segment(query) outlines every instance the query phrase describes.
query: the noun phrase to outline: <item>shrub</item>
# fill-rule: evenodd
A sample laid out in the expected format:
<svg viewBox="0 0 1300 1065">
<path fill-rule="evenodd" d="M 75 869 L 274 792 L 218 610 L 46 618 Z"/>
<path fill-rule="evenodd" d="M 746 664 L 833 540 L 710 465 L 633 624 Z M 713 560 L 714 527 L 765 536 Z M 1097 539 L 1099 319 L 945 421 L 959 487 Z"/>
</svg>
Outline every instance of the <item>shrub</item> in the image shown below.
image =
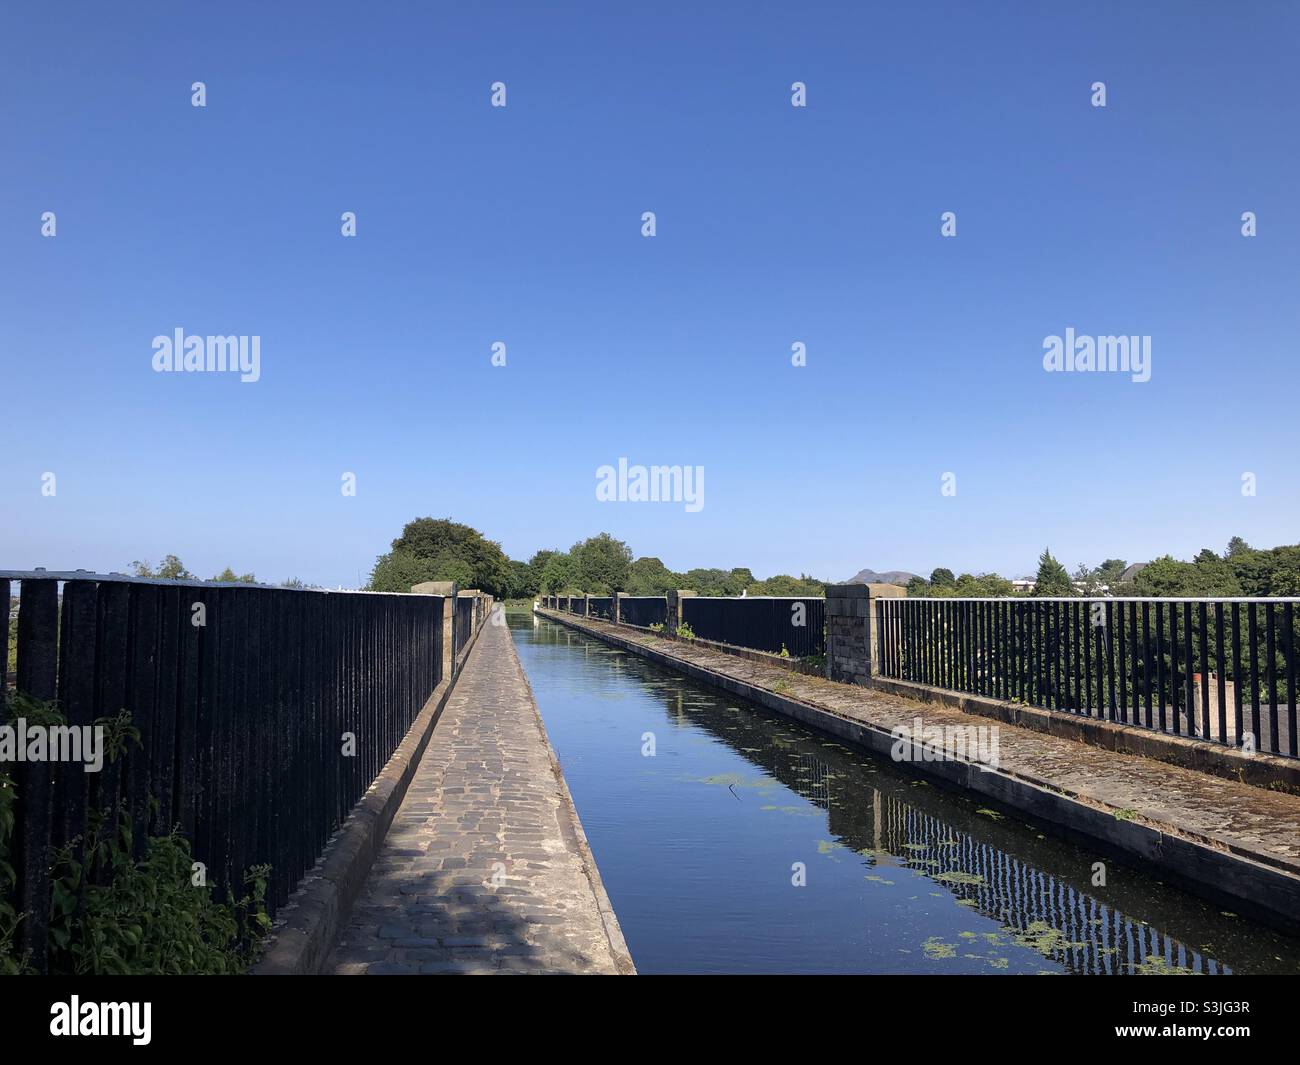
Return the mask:
<svg viewBox="0 0 1300 1065">
<path fill-rule="evenodd" d="M 215 974 L 241 972 L 255 959 L 261 938 L 271 926 L 264 904 L 271 867 L 256 866 L 246 872 L 244 897 L 220 902 L 197 874 L 188 842 L 175 831 L 146 841 L 142 858 L 133 858 L 131 818 L 127 809 L 89 811 L 87 834 L 69 840 L 52 855 L 51 898 L 46 954 L 47 970 L 54 975 L 131 974 Z M 17 954 L 17 930 L 24 917 L 13 904 L 16 876 L 9 857 L 15 825 L 13 780 L 0 773 L 0 976 L 30 971 L 29 959 Z M 141 739 L 126 710 L 114 717 L 97 719 L 93 724 L 104 727 L 105 760 L 114 762 Z M 56 704 L 17 693 L 10 702 L 10 718 L 48 726 L 66 723 Z"/>
</svg>

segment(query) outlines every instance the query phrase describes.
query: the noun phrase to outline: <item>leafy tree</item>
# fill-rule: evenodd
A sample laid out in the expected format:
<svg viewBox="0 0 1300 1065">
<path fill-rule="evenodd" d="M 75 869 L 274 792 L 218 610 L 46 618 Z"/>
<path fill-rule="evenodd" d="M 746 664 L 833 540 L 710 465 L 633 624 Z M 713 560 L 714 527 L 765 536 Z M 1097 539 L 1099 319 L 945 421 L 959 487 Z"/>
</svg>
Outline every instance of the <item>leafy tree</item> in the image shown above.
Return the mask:
<svg viewBox="0 0 1300 1065">
<path fill-rule="evenodd" d="M 986 598 L 1007 597 L 1015 594 L 1015 589 L 1009 580 L 995 573 L 987 573 L 974 576 L 965 573 L 958 578 L 953 594 L 960 598 Z"/>
<path fill-rule="evenodd" d="M 373 591 L 409 592 L 414 585 L 431 580 L 446 580 L 455 581 L 464 587 L 472 587 L 474 574 L 470 564 L 450 559 L 426 560 L 404 551 L 392 551 L 378 558 L 372 570 L 367 587 Z"/>
<path fill-rule="evenodd" d="M 553 552 L 546 561 L 542 573 L 540 590 L 547 594 L 562 594 L 572 591 L 578 591 L 578 572 L 575 560 L 566 552 Z"/>
<path fill-rule="evenodd" d="M 1079 563 L 1072 578 L 1072 585 L 1076 593 L 1081 594 L 1086 597 L 1094 597 L 1100 595 L 1102 583 L 1096 569 L 1090 567 L 1085 563 Z"/>
<path fill-rule="evenodd" d="M 626 587 L 632 560 L 631 553 L 626 543 L 615 539 L 607 533 L 603 532 L 574 545 L 570 553 L 576 567 L 578 587 L 589 593 L 605 595 L 615 590 L 622 590 Z"/>
<path fill-rule="evenodd" d="M 1033 595 L 1037 597 L 1065 597 L 1077 595 L 1064 566 L 1050 554 L 1050 550 L 1046 548 L 1039 558 L 1039 566 Z"/>
<path fill-rule="evenodd" d="M 915 576 L 910 578 L 906 586 L 908 596 L 913 598 L 930 596 L 931 592 L 929 583 L 923 578 L 919 576 Z"/>
<path fill-rule="evenodd" d="M 1217 575 L 1226 578 L 1227 584 L 1214 580 L 1215 574 L 1210 568 L 1199 563 L 1176 560 L 1171 555 L 1165 555 L 1151 561 L 1136 576 L 1133 583 L 1134 595 L 1159 597 L 1172 596 L 1192 596 L 1214 594 L 1240 594 L 1236 581 L 1222 560 L 1216 560 L 1221 568 Z"/>
<path fill-rule="evenodd" d="M 630 594 L 638 596 L 650 596 L 665 595 L 668 591 L 683 587 L 680 577 L 669 570 L 658 557 L 642 557 L 635 560 L 630 566 L 626 589 Z"/>
<path fill-rule="evenodd" d="M 533 594 L 542 589 L 542 576 L 546 562 L 558 552 L 551 550 L 539 550 L 529 559 L 528 564 L 530 570 L 529 585 L 533 590 Z"/>
<path fill-rule="evenodd" d="M 1241 586 L 1243 594 L 1254 596 L 1300 596 L 1300 545 L 1289 545 L 1266 550 L 1246 549 L 1230 556 L 1225 562 Z"/>
<path fill-rule="evenodd" d="M 1112 588 L 1118 582 L 1127 566 L 1127 562 L 1122 559 L 1107 559 L 1093 571 L 1098 582 Z"/>
<path fill-rule="evenodd" d="M 950 569 L 940 567 L 933 570 L 929 580 L 931 587 L 937 589 L 954 589 L 958 581 Z"/>
<path fill-rule="evenodd" d="M 152 568 L 149 562 L 137 560 L 132 562 L 130 566 L 135 576 L 145 578 L 182 580 L 189 579 L 195 579 L 176 555 L 168 554 L 164 558 L 156 570 Z"/>
<path fill-rule="evenodd" d="M 412 584 L 437 580 L 453 580 L 463 587 L 476 587 L 502 598 L 509 593 L 513 574 L 508 559 L 498 543 L 488 540 L 475 528 L 448 520 L 425 517 L 407 523 L 400 536 L 392 542 L 392 551 L 378 558 L 372 571 L 369 588 L 379 591 L 409 591 Z"/>
<path fill-rule="evenodd" d="M 510 598 L 528 598 L 533 596 L 538 592 L 539 584 L 535 581 L 533 567 L 527 562 L 516 560 L 510 560 L 511 578 L 509 593 Z"/>
<path fill-rule="evenodd" d="M 735 568 L 729 571 L 716 568 L 695 568 L 681 575 L 681 582 L 677 587 L 696 591 L 700 596 L 737 596 L 754 584 L 756 579 L 748 568 Z"/>
<path fill-rule="evenodd" d="M 788 596 L 823 596 L 825 591 L 824 583 L 804 574 L 797 578 L 789 575 L 781 574 L 753 583 L 748 589 L 749 595 Z"/>
<path fill-rule="evenodd" d="M 251 573 L 236 575 L 228 565 L 222 572 L 209 579 L 214 582 L 257 583 L 255 575 Z"/>
<path fill-rule="evenodd" d="M 1230 539 L 1227 549 L 1225 557 L 1230 558 L 1249 552 L 1253 550 L 1243 538 L 1235 536 Z"/>
</svg>

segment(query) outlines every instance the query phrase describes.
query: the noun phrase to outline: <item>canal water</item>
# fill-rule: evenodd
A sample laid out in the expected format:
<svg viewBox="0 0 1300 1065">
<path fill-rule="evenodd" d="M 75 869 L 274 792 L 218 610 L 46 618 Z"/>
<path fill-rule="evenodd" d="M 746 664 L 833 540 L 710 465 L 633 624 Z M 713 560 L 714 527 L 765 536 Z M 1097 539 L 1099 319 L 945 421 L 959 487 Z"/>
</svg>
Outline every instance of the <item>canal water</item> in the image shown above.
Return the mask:
<svg viewBox="0 0 1300 1065">
<path fill-rule="evenodd" d="M 637 968 L 642 973 L 1039 973 L 1122 974 L 1300 972 L 1300 944 L 1111 861 L 1106 863 L 1106 886 L 1093 886 L 1095 854 L 1049 837 L 1032 825 L 926 783 L 892 764 L 539 617 L 511 614 L 512 634 Z"/>
</svg>

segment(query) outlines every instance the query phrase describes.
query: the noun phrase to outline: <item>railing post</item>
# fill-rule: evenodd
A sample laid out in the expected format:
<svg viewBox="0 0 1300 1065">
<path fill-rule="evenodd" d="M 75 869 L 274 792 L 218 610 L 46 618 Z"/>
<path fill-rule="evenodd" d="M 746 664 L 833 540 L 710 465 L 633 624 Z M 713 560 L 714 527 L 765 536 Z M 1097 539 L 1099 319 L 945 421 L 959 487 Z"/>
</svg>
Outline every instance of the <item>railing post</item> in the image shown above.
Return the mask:
<svg viewBox="0 0 1300 1065">
<path fill-rule="evenodd" d="M 697 592 L 690 590 L 682 590 L 670 590 L 666 592 L 667 604 L 667 614 L 665 626 L 666 631 L 675 633 L 682 622 L 681 607 L 681 599 L 697 596 Z"/>
<path fill-rule="evenodd" d="M 612 593 L 611 618 L 614 624 L 621 624 L 621 601 L 627 593 L 617 591 Z"/>
<path fill-rule="evenodd" d="M 833 681 L 870 686 L 872 676 L 871 627 L 872 602 L 869 588 L 862 584 L 841 584 L 826 586 L 826 622 L 827 626 L 826 677 Z"/>
<path fill-rule="evenodd" d="M 442 680 L 448 682 L 452 679 L 456 660 L 455 635 L 456 587 L 455 582 L 447 581 L 429 581 L 412 586 L 411 592 L 443 596 L 442 668 L 441 673 Z"/>
</svg>

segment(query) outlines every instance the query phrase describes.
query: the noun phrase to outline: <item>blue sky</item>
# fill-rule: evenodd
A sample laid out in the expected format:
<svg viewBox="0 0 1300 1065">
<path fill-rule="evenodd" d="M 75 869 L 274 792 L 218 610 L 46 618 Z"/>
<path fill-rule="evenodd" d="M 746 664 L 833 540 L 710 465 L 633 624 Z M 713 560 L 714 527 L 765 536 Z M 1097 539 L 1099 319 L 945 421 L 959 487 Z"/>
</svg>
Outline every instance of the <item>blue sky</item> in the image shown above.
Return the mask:
<svg viewBox="0 0 1300 1065">
<path fill-rule="evenodd" d="M 1288 4 L 651 4 L 342 4 L 74 4 L 7 3 L 0 18 L 0 566 L 112 569 L 174 551 L 203 576 L 229 565 L 265 578 L 354 585 L 411 517 L 450 516 L 478 527 L 517 558 L 606 530 L 677 569 L 714 565 L 845 578 L 862 567 L 1027 573 L 1045 543 L 1067 564 L 1220 548 L 1235 534 L 1259 546 L 1299 540 L 1300 482 L 1294 426 L 1298 388 L 1300 9 Z M 152 337 L 175 330 L 261 336 L 261 380 L 152 372 Z M 1151 335 L 1152 379 L 1043 372 L 1042 340 L 1070 326 L 1079 333 Z M 705 508 L 596 501 L 595 470 L 618 460 L 705 467 Z M 808 107 L 790 107 L 791 82 L 807 83 Z M 957 237 L 940 237 L 941 212 L 957 212 Z M 357 212 L 358 236 L 340 236 L 341 212 Z M 508 107 L 490 107 L 492 82 L 506 82 Z M 658 235 L 641 237 L 641 212 L 656 212 Z M 191 107 L 192 82 L 206 82 L 207 107 Z M 808 366 L 789 365 L 793 342 L 807 344 Z M 1257 213 L 1258 237 L 1240 235 L 1245 210 Z M 507 343 L 507 366 L 490 365 L 492 342 Z M 57 213 L 57 237 L 40 235 L 44 211 Z M 1096 80 L 1107 83 L 1107 107 L 1089 104 Z M 339 492 L 343 472 L 357 474 L 356 497 Z M 1257 496 L 1242 497 L 1242 473 L 1257 475 Z M 956 474 L 957 495 L 940 495 L 943 473 Z M 41 495 L 44 472 L 56 473 L 57 495 Z"/>
</svg>

